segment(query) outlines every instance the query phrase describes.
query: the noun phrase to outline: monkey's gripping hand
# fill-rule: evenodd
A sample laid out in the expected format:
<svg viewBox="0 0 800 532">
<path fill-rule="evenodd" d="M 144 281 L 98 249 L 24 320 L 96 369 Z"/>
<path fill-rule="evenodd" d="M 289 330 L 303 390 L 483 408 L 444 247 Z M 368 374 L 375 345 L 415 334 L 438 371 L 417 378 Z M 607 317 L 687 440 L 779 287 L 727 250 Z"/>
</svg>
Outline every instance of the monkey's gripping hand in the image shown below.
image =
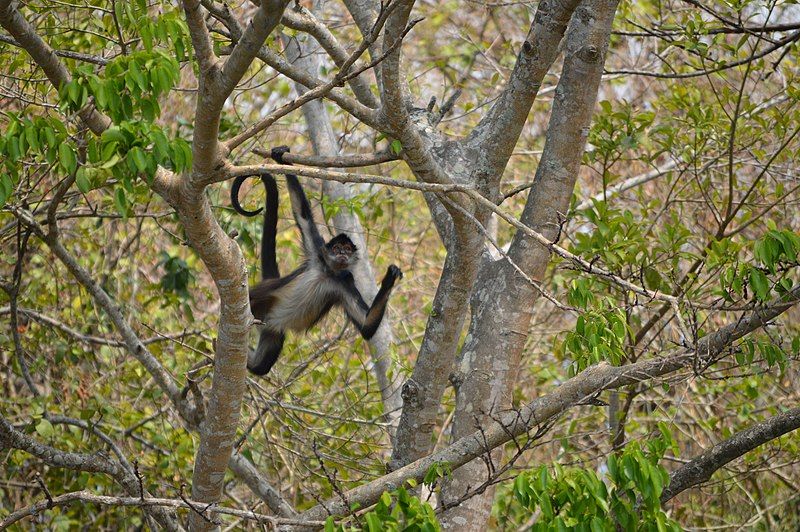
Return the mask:
<svg viewBox="0 0 800 532">
<path fill-rule="evenodd" d="M 382 282 L 381 287 L 388 289 L 392 288 L 397 280 L 402 279 L 403 274 L 399 267 L 394 264 L 390 265 Z"/>
</svg>

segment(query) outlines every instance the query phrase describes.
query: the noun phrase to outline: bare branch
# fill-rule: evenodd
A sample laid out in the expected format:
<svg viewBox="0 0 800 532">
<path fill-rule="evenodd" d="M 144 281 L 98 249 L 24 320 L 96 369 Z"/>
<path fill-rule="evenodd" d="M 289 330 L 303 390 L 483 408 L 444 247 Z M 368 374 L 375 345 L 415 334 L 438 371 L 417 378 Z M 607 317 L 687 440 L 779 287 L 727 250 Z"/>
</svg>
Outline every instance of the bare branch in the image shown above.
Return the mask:
<svg viewBox="0 0 800 532">
<path fill-rule="evenodd" d="M 671 303 L 682 301 L 678 297 L 644 288 L 629 281 L 572 253 L 537 231 L 519 221 L 485 197 L 473 187 L 468 185 L 428 183 L 382 177 L 374 175 L 327 171 L 319 169 L 272 164 L 266 165 L 236 166 L 229 168 L 223 180 L 242 175 L 247 176 L 270 174 L 292 174 L 342 182 L 373 183 L 420 191 L 442 193 L 463 193 L 481 206 L 496 214 L 505 221 L 546 248 L 551 252 L 569 261 L 581 270 L 607 280 L 625 289 L 654 300 L 659 300 Z M 703 308 L 702 304 L 697 308 Z"/>
<path fill-rule="evenodd" d="M 263 0 L 252 20 L 239 39 L 223 69 L 223 73 L 226 85 L 226 93 L 230 93 L 249 67 L 253 60 L 259 52 L 267 37 L 279 23 L 286 6 L 290 0 Z"/>
<path fill-rule="evenodd" d="M 761 51 L 739 60 L 728 62 L 724 62 L 715 67 L 684 73 L 667 73 L 627 69 L 623 69 L 607 71 L 607 74 L 614 75 L 619 74 L 658 78 L 665 79 L 686 79 L 698 77 L 704 77 L 710 74 L 720 72 L 758 60 L 786 46 L 792 45 L 796 41 L 800 40 L 800 31 L 796 31 Z"/>
<path fill-rule="evenodd" d="M 260 51 L 267 37 L 280 21 L 281 15 L 289 0 L 264 0 L 256 11 L 250 23 L 241 35 L 222 68 L 218 67 L 211 45 L 210 37 L 202 14 L 199 0 L 188 0 L 184 4 L 187 20 L 200 67 L 199 92 L 197 98 L 195 116 L 195 130 L 193 140 L 193 182 L 203 182 L 202 176 L 213 174 L 220 166 L 223 154 L 219 151 L 218 136 L 221 110 L 226 99 L 232 92 Z"/>
<path fill-rule="evenodd" d="M 310 34 L 326 51 L 340 70 L 344 70 L 343 66 L 351 55 L 338 41 L 331 31 L 311 12 L 300 4 L 296 4 L 292 10 L 285 10 L 282 21 L 287 27 Z M 360 73 L 348 80 L 354 93 L 361 103 L 371 108 L 379 107 L 379 102 L 370 89 L 368 80 L 361 74 L 366 70 L 359 66 L 356 70 Z M 374 45 L 374 40 L 367 43 L 367 47 Z M 361 42 L 366 42 L 366 38 Z"/>
<path fill-rule="evenodd" d="M 106 58 L 67 50 L 53 50 L 56 56 L 94 64 L 101 66 L 104 66 L 108 64 L 110 60 Z M 0 35 L 0 42 L 4 42 L 13 46 L 23 48 L 22 44 L 21 44 L 12 38 L 4 35 Z"/>
<path fill-rule="evenodd" d="M 41 323 L 57 329 L 78 341 L 90 344 L 105 345 L 116 347 L 126 347 L 125 341 L 85 334 L 56 319 L 36 311 L 25 308 L 19 308 L 18 312 L 35 320 Z M 141 343 L 145 345 L 161 342 L 176 340 L 197 334 L 201 331 L 186 331 L 181 333 L 161 334 L 148 338 L 141 339 Z M 12 309 L 8 306 L 0 307 L 0 315 L 8 314 Z"/>
<path fill-rule="evenodd" d="M 273 111 L 270 115 L 261 120 L 235 137 L 226 142 L 227 149 L 232 150 L 243 142 L 269 127 L 279 119 L 308 102 L 323 97 L 335 87 L 341 87 L 346 81 L 354 78 L 363 72 L 384 60 L 387 55 L 402 42 L 402 38 L 412 29 L 414 24 L 410 24 L 389 50 L 369 63 L 351 72 L 351 68 L 355 62 L 366 50 L 372 39 L 376 38 L 380 29 L 391 11 L 387 9 L 386 14 L 376 21 L 376 28 L 373 34 L 363 40 L 358 47 L 340 66 L 339 72 L 328 82 L 308 90 L 290 102 Z"/>
<path fill-rule="evenodd" d="M 50 466 L 74 470 L 107 474 L 119 483 L 127 492 L 132 493 L 136 484 L 134 476 L 123 464 L 110 460 L 99 454 L 90 454 L 62 451 L 50 446 L 43 444 L 15 429 L 4 417 L 0 416 L 0 448 L 9 449 L 18 449 L 28 453 L 38 458 Z M 181 530 L 175 521 L 174 516 L 161 509 L 157 509 L 152 512 L 153 517 L 166 529 L 172 531 Z M 45 504 L 44 508 L 50 508 L 56 501 L 47 492 L 47 500 L 40 504 Z M 6 528 L 6 520 L 8 525 L 20 519 L 9 520 L 16 512 L 0 523 L 0 529 Z M 32 514 L 28 512 L 23 512 L 19 519 Z M 43 488 L 46 492 L 46 486 L 42 483 Z M 107 441 L 112 441 L 106 436 Z"/>
<path fill-rule="evenodd" d="M 382 2 L 379 0 L 342 0 L 345 6 L 355 22 L 362 36 L 366 36 L 370 32 L 378 13 L 378 7 Z M 370 54 L 373 58 L 378 56 L 382 48 L 382 40 L 380 36 L 370 48 Z M 381 65 L 376 65 L 375 70 L 376 79 L 379 93 L 382 93 Z"/>
<path fill-rule="evenodd" d="M 30 212 L 15 207 L 11 207 L 12 212 L 22 223 L 31 228 L 36 235 L 49 246 L 53 252 L 79 282 L 92 296 L 95 301 L 108 315 L 122 335 L 128 352 L 142 364 L 152 376 L 159 387 L 170 399 L 182 415 L 189 421 L 194 420 L 194 411 L 183 399 L 177 383 L 150 351 L 146 348 L 125 319 L 120 308 L 102 288 L 92 278 L 89 272 L 79 265 L 77 261 L 63 246 L 58 240 L 46 234 Z"/>
<path fill-rule="evenodd" d="M 685 490 L 709 480 L 715 471 L 752 450 L 783 435 L 800 428 L 800 407 L 784 412 L 752 426 L 735 434 L 729 438 L 717 444 L 678 469 L 671 473 L 669 485 L 662 494 L 660 503 L 664 504 Z"/>
<path fill-rule="evenodd" d="M 106 458 L 99 454 L 88 454 L 62 451 L 43 444 L 15 429 L 4 417 L 0 417 L 0 442 L 4 448 L 20 449 L 40 459 L 51 466 L 89 472 L 102 473 L 114 476 L 120 472 L 120 464 Z"/>
<path fill-rule="evenodd" d="M 296 515 L 295 511 L 292 507 L 270 483 L 266 480 L 252 463 L 238 452 L 233 452 L 229 460 L 228 465 L 241 481 L 242 481 L 257 495 L 266 502 L 270 509 L 278 515 L 282 517 L 290 518 Z"/>
<path fill-rule="evenodd" d="M 291 152 L 283 154 L 283 160 L 288 163 L 295 165 L 299 165 L 328 168 L 350 168 L 371 166 L 399 160 L 400 157 L 388 150 L 384 150 L 370 154 L 361 154 L 329 156 L 300 154 Z M 267 158 L 271 157 L 271 153 L 260 148 L 255 148 L 252 152 L 258 155 Z"/>
<path fill-rule="evenodd" d="M 312 74 L 296 67 L 268 47 L 262 46 L 255 56 L 275 70 L 310 89 L 324 85 L 326 83 Z M 381 123 L 377 119 L 376 112 L 338 89 L 333 88 L 325 96 L 362 122 L 382 132 Z M 227 30 L 233 43 L 237 43 L 242 37 L 244 30 L 235 18 L 231 17 L 220 17 Z"/>
<path fill-rule="evenodd" d="M 434 183 L 449 183 L 453 180 L 441 167 L 438 161 L 433 157 L 430 140 L 424 137 L 417 124 L 413 121 L 410 113 L 411 99 L 401 64 L 402 46 L 395 46 L 396 41 L 401 41 L 408 30 L 408 24 L 412 25 L 419 21 L 408 22 L 415 0 L 394 0 L 392 6 L 396 5 L 385 24 L 386 29 L 383 44 L 384 55 L 389 52 L 381 69 L 381 104 L 380 113 L 394 137 L 401 141 L 404 158 L 417 178 L 422 181 Z M 382 10 L 386 9 L 382 4 Z"/>
<path fill-rule="evenodd" d="M 536 399 L 518 411 L 507 412 L 486 427 L 458 440 L 444 449 L 407 465 L 371 482 L 362 485 L 346 493 L 348 501 L 363 508 L 374 504 L 385 490 L 400 486 L 408 479 L 422 480 L 432 465 L 443 464 L 455 469 L 514 438 L 535 430 L 549 420 L 601 391 L 650 380 L 690 367 L 698 361 L 709 364 L 717 360 L 733 342 L 762 327 L 800 301 L 800 287 L 796 287 L 784 297 L 702 338 L 695 349 L 681 349 L 672 351 L 662 358 L 652 359 L 622 366 L 612 366 L 605 362 L 591 367 L 565 382 L 553 391 Z M 300 514 L 299 519 L 320 519 L 329 514 L 344 515 L 350 510 L 343 506 L 340 498 L 335 497 Z"/>
<path fill-rule="evenodd" d="M 74 503 L 79 502 L 109 506 L 136 507 L 167 507 L 172 508 L 203 509 L 207 507 L 206 503 L 184 499 L 175 499 L 144 497 L 126 497 L 97 495 L 87 491 L 79 491 L 66 493 L 13 512 L 0 523 L 1 530 L 29 516 L 35 516 L 46 510 L 56 506 L 64 506 Z M 263 524 L 268 524 L 274 527 L 285 525 L 291 526 L 320 527 L 324 525 L 324 521 L 315 521 L 281 518 L 259 513 L 214 505 L 213 512 L 237 517 Z"/>
<path fill-rule="evenodd" d="M 291 174 L 346 183 L 374 183 L 420 191 L 439 192 L 472 191 L 472 186 L 449 183 L 442 184 L 436 183 L 428 183 L 391 178 L 375 175 L 350 173 L 346 172 L 330 171 L 314 168 L 273 164 L 264 165 L 255 165 L 233 166 L 229 167 L 225 176 L 220 178 L 220 181 L 239 176 L 251 176 L 268 174 Z"/>
</svg>

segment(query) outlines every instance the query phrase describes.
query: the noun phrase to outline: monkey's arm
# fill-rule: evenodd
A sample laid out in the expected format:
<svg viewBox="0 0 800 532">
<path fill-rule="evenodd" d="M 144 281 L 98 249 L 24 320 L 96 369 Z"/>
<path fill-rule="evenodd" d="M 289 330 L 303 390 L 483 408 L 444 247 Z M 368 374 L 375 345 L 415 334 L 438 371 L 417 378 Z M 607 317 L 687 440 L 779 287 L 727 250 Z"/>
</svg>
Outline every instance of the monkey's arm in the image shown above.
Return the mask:
<svg viewBox="0 0 800 532">
<path fill-rule="evenodd" d="M 308 259 L 314 261 L 318 260 L 319 250 L 326 244 L 315 225 L 311 208 L 301 184 L 295 175 L 287 174 L 286 176 L 292 209 L 293 215 L 300 230 L 305 253 Z M 288 164 L 283 161 L 283 155 L 289 151 L 289 147 L 281 146 L 272 149 L 271 156 L 274 160 L 280 164 Z"/>
<path fill-rule="evenodd" d="M 342 302 L 346 313 L 359 330 L 363 338 L 367 340 L 372 338 L 380 325 L 382 321 L 389 298 L 391 292 L 397 279 L 402 278 L 402 273 L 397 266 L 391 265 L 382 281 L 380 289 L 371 306 L 367 306 L 356 286 L 351 274 L 343 281 L 346 292 Z"/>
<path fill-rule="evenodd" d="M 286 175 L 287 183 L 289 191 L 293 214 L 300 231 L 306 256 L 309 260 L 316 261 L 318 260 L 319 251 L 325 246 L 325 242 L 318 230 L 314 221 L 310 205 L 300 184 L 296 176 L 292 175 Z"/>
</svg>

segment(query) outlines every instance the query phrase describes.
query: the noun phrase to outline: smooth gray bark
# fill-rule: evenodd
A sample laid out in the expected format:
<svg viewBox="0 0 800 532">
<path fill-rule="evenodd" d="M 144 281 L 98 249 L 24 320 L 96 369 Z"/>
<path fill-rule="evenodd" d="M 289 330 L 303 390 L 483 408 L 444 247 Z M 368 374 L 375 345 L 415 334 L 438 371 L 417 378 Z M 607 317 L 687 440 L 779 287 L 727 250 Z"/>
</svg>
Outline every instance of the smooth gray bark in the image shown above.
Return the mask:
<svg viewBox="0 0 800 532">
<path fill-rule="evenodd" d="M 523 223 L 550 239 L 556 239 L 560 230 L 560 216 L 567 212 L 578 172 L 603 70 L 604 60 L 617 2 L 592 0 L 581 4 L 574 13 L 566 38 L 564 68 L 557 88 L 544 149 L 522 218 Z M 505 257 L 483 268 L 471 300 L 472 320 L 455 374 L 456 406 L 452 431 L 454 441 L 468 434 L 509 407 L 520 358 L 527 339 L 533 307 L 540 294 Z M 447 510 L 442 517 L 442 526 L 456 530 L 482 530 L 491 512 L 494 489 L 490 488 Z M 543 278 L 551 253 L 546 247 L 517 232 L 509 251 L 509 260 L 536 281 Z M 483 460 L 476 460 L 457 470 L 444 482 L 440 503 L 446 507 L 453 504 L 487 479 L 490 472 Z M 501 458 L 501 449 L 490 454 L 496 464 Z"/>
<path fill-rule="evenodd" d="M 484 253 L 483 236 L 474 225 L 476 221 L 486 226 L 489 214 L 468 206 L 464 215 L 431 195 L 425 195 L 448 252 L 423 343 L 411 378 L 403 389 L 404 404 L 391 466 L 396 468 L 425 456 L 431 451 L 441 398 L 454 365 L 457 345 L 466 317 L 468 299 L 472 291 Z M 479 186 L 485 197 L 492 198 L 498 195 L 500 179 L 527 117 L 542 80 L 557 56 L 559 43 L 578 0 L 569 0 L 564 2 L 544 2 L 539 6 L 525 45 L 520 53 L 511 79 L 498 100 L 507 104 L 495 104 L 468 138 L 459 142 L 449 142 L 436 132 L 424 127 L 415 127 L 416 135 L 401 136 L 406 157 L 415 173 L 433 164 L 452 181 Z M 385 92 L 394 104 L 402 102 L 402 92 L 391 88 L 398 81 L 384 70 Z M 411 118 L 400 111 L 389 117 L 399 126 L 407 125 Z M 435 159 L 433 163 L 424 159 L 419 152 Z M 427 125 L 424 120 L 417 120 L 416 124 Z M 419 153 L 421 161 L 413 162 Z M 435 181 L 436 175 L 425 180 Z"/>
</svg>

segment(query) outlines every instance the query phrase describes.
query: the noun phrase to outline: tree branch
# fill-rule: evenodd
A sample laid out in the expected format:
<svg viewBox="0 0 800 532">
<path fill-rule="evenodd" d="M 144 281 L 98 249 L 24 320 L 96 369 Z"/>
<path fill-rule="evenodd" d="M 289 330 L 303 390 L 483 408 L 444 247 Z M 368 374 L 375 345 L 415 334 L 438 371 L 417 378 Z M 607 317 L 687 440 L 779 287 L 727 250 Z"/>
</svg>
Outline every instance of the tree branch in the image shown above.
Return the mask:
<svg viewBox="0 0 800 532">
<path fill-rule="evenodd" d="M 250 489 L 254 493 L 267 503 L 270 509 L 281 517 L 290 518 L 297 515 L 293 508 L 281 495 L 261 474 L 253 464 L 246 458 L 238 452 L 233 452 L 227 464 L 240 480 L 244 482 Z"/>
<path fill-rule="evenodd" d="M 422 480 L 432 465 L 443 464 L 454 469 L 515 438 L 541 427 L 551 419 L 602 391 L 651 380 L 697 364 L 712 364 L 733 342 L 762 327 L 800 301 L 800 285 L 783 297 L 760 309 L 702 338 L 695 349 L 680 349 L 672 351 L 662 358 L 652 359 L 622 366 L 613 366 L 604 362 L 590 367 L 562 384 L 553 391 L 536 399 L 518 411 L 506 412 L 486 427 L 458 440 L 446 448 L 345 493 L 345 498 L 351 505 L 356 503 L 365 508 L 375 503 L 384 491 L 399 487 L 408 479 Z M 323 519 L 327 514 L 342 515 L 350 510 L 340 497 L 335 497 L 300 514 L 299 519 Z"/>
<path fill-rule="evenodd" d="M 309 102 L 323 97 L 335 87 L 340 87 L 348 80 L 355 78 L 360 74 L 384 60 L 394 47 L 382 55 L 376 58 L 369 63 L 351 72 L 350 68 L 354 66 L 355 61 L 366 51 L 371 39 L 375 39 L 390 12 L 388 8 L 386 14 L 378 19 L 375 30 L 369 37 L 364 39 L 353 53 L 343 61 L 339 70 L 330 81 L 305 91 L 296 98 L 272 112 L 266 117 L 250 127 L 235 137 L 226 142 L 227 149 L 232 150 L 243 142 L 269 127 L 279 119 L 294 110 Z M 404 36 L 412 29 L 413 23 L 406 28 L 402 36 L 395 41 L 394 45 L 399 46 Z"/>
<path fill-rule="evenodd" d="M 363 167 L 377 165 L 389 162 L 397 161 L 401 158 L 389 150 L 384 150 L 369 154 L 337 155 L 333 156 L 302 154 L 290 152 L 283 154 L 283 161 L 293 165 L 300 165 L 327 168 L 350 168 Z M 259 148 L 255 148 L 252 152 L 262 157 L 268 158 L 272 156 L 269 151 Z"/>
<path fill-rule="evenodd" d="M 661 503 L 664 504 L 685 490 L 709 480 L 716 471 L 735 459 L 768 442 L 800 428 L 800 406 L 765 420 L 735 434 L 729 438 L 717 444 L 670 474 L 670 481 L 661 496 Z"/>
<path fill-rule="evenodd" d="M 55 88 L 58 89 L 72 79 L 70 73 L 58 58 L 55 52 L 37 34 L 16 8 L 17 2 L 13 0 L 0 0 L 0 25 L 8 31 L 25 51 L 29 53 L 36 63 L 43 71 Z M 109 118 L 96 110 L 92 104 L 88 104 L 77 113 L 81 118 L 94 133 L 98 135 L 110 126 L 111 122 Z"/>
<path fill-rule="evenodd" d="M 296 4 L 292 9 L 284 12 L 282 22 L 289 28 L 307 33 L 315 39 L 329 55 L 334 62 L 341 71 L 351 55 L 338 41 L 328 27 L 316 18 L 313 13 L 300 4 Z M 368 80 L 362 74 L 367 69 L 360 66 L 355 70 L 359 73 L 348 80 L 348 82 L 355 95 L 361 103 L 371 108 L 379 107 L 379 101 L 370 89 Z M 367 43 L 365 49 L 374 45 L 374 40 L 367 42 L 367 37 L 365 35 L 362 43 Z"/>
<path fill-rule="evenodd" d="M 544 77 L 557 57 L 560 43 L 568 23 L 580 0 L 556 0 L 539 3 L 527 36 L 520 51 L 513 71 L 505 87 L 490 109 L 464 141 L 467 145 L 476 147 L 493 146 L 492 150 L 486 154 L 485 171 L 492 175 L 499 173 L 506 165 L 525 123 L 534 100 Z"/>
<path fill-rule="evenodd" d="M 78 281 L 90 294 L 98 305 L 104 310 L 120 332 L 128 352 L 138 360 L 152 376 L 159 387 L 170 399 L 181 414 L 189 421 L 194 419 L 194 410 L 181 395 L 180 389 L 173 378 L 150 351 L 144 346 L 123 315 L 121 309 L 102 288 L 91 277 L 90 273 L 80 266 L 73 256 L 69 253 L 57 239 L 45 233 L 42 227 L 36 221 L 30 212 L 15 207 L 11 207 L 12 212 L 22 223 L 31 228 L 36 235 L 45 243 Z"/>
<path fill-rule="evenodd" d="M 119 463 L 108 459 L 99 454 L 90 454 L 62 451 L 43 444 L 15 429 L 4 417 L 0 416 L 0 442 L 3 448 L 22 450 L 40 459 L 49 465 L 54 467 L 65 468 L 73 470 L 107 474 L 113 477 L 121 472 L 121 467 Z"/>
<path fill-rule="evenodd" d="M 22 509 L 15 511 L 0 522 L 0 529 L 3 529 L 29 516 L 35 516 L 47 509 L 57 506 L 65 506 L 77 502 L 96 504 L 109 506 L 138 507 L 157 507 L 184 508 L 194 510 L 207 508 L 207 503 L 185 499 L 175 499 L 144 497 L 125 497 L 96 495 L 87 491 L 77 491 L 63 494 Z M 284 525 L 291 526 L 314 527 L 320 527 L 324 525 L 324 521 L 315 521 L 281 518 L 233 508 L 222 507 L 215 505 L 212 512 L 233 516 L 263 524 L 269 524 L 273 528 Z"/>
<path fill-rule="evenodd" d="M 248 26 L 241 34 L 233 49 L 220 70 L 211 47 L 210 37 L 202 14 L 199 0 L 187 0 L 184 4 L 187 20 L 200 67 L 199 86 L 196 105 L 193 144 L 192 181 L 202 187 L 206 177 L 217 171 L 222 164 L 221 160 L 225 154 L 221 153 L 218 138 L 221 111 L 225 101 L 232 92 L 258 54 L 267 37 L 280 21 L 282 13 L 289 0 L 266 0 L 261 3 Z"/>
<path fill-rule="evenodd" d="M 18 312 L 35 320 L 36 321 L 59 330 L 77 341 L 89 344 L 106 345 L 116 347 L 126 347 L 125 341 L 108 338 L 84 334 L 79 331 L 56 319 L 36 311 L 25 308 L 18 308 Z M 148 338 L 141 339 L 141 343 L 145 345 L 160 342 L 175 340 L 200 333 L 200 331 L 186 331 L 181 333 L 161 334 Z M 9 306 L 0 307 L 0 315 L 4 315 L 12 312 Z"/>
<path fill-rule="evenodd" d="M 110 59 L 98 56 L 65 50 L 53 50 L 56 56 L 94 64 L 101 66 L 105 66 L 109 63 Z M 13 46 L 24 48 L 21 43 L 10 37 L 4 35 L 0 35 L 0 42 L 4 42 Z"/>
<path fill-rule="evenodd" d="M 292 65 L 277 53 L 263 45 L 255 56 L 275 70 L 310 89 L 318 88 L 326 83 L 314 75 Z M 379 131 L 384 131 L 375 111 L 364 105 L 335 87 L 325 94 L 325 97 L 336 103 L 341 108 L 362 122 Z M 233 43 L 237 43 L 242 37 L 243 29 L 235 17 L 221 17 L 221 21 L 225 26 Z"/>
<path fill-rule="evenodd" d="M 18 449 L 37 457 L 49 466 L 93 473 L 102 473 L 108 475 L 118 482 L 129 493 L 136 493 L 137 481 L 134 476 L 123 464 L 110 460 L 99 454 L 90 454 L 62 451 L 50 446 L 43 444 L 15 429 L 4 417 L 0 416 L 0 449 Z M 162 509 L 157 509 L 151 512 L 153 517 L 166 529 L 172 531 L 182 530 L 177 523 L 173 515 Z M 6 521 L 10 524 L 32 513 L 23 511 L 18 519 L 11 520 L 13 516 L 21 513 L 17 511 L 0 523 L 0 529 L 6 528 Z M 38 504 L 50 509 L 56 501 L 48 496 L 48 500 Z M 115 452 L 120 451 L 106 435 L 107 443 L 111 442 L 112 449 L 116 448 Z M 66 422 L 66 418 L 57 418 L 57 422 Z"/>
</svg>

